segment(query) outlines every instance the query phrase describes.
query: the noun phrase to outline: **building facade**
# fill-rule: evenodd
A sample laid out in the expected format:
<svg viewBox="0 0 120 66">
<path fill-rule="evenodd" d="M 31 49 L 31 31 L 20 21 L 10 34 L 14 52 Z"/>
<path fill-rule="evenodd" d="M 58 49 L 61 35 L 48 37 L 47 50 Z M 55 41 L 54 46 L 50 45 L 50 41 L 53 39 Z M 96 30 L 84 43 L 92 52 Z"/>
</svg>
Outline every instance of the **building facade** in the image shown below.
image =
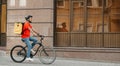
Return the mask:
<svg viewBox="0 0 120 66">
<path fill-rule="evenodd" d="M 120 30 L 119 23 L 119 5 L 117 5 L 118 0 L 113 0 L 115 1 L 109 0 L 76 0 L 58 0 L 56 10 L 57 15 L 56 16 L 56 27 L 57 33 L 56 31 L 57 42 L 57 46 L 72 47 L 84 47 L 101 48 L 118 48 L 120 47 L 119 40 L 119 34 Z M 66 32 L 61 30 L 62 23 L 66 22 L 64 23 L 66 23 L 66 27 L 65 27 L 67 31 Z"/>
<path fill-rule="evenodd" d="M 23 22 L 25 21 L 24 17 L 27 15 L 33 15 L 33 22 L 32 24 L 35 29 L 41 34 L 46 36 L 44 43 L 45 46 L 50 46 L 55 48 L 57 53 L 57 56 L 60 57 L 78 58 L 83 59 L 103 60 L 112 61 L 120 61 L 120 17 L 120 9 L 119 0 L 7 0 L 6 1 L 7 2 L 0 6 L 4 7 L 4 9 L 0 9 L 5 13 L 3 14 L 5 15 L 1 16 L 1 26 L 2 30 L 0 30 L 1 31 L 1 42 L 0 46 L 5 46 L 8 52 L 14 46 L 19 44 L 21 45 L 25 45 L 21 40 L 20 36 L 13 33 L 14 23 L 17 22 Z M 5 0 L 4 0 L 1 2 L 5 1 Z"/>
<path fill-rule="evenodd" d="M 6 46 L 6 30 L 7 16 L 7 7 L 6 3 L 7 5 L 7 0 L 0 0 L 0 34 L 1 32 L 0 39 L 0 46 Z"/>
<path fill-rule="evenodd" d="M 13 33 L 14 23 L 17 22 L 24 22 L 25 20 L 25 16 L 30 15 L 34 16 L 33 17 L 33 22 L 32 24 L 34 28 L 39 33 L 46 36 L 46 39 L 44 40 L 48 40 L 44 43 L 47 44 L 49 46 L 53 46 L 53 10 L 54 12 L 53 7 L 53 0 L 48 0 L 50 1 L 44 0 L 8 0 L 7 15 L 7 48 L 8 50 L 12 48 L 11 47 L 17 44 L 26 45 L 22 43 L 24 42 L 21 42 L 21 38 L 20 35 L 17 35 Z"/>
<path fill-rule="evenodd" d="M 119 12 L 119 8 L 120 6 L 118 5 L 119 0 L 57 0 L 56 3 L 56 12 L 54 12 L 55 14 L 55 27 L 56 25 L 55 32 L 55 47 L 62 48 L 64 52 L 63 55 L 63 56 L 68 57 L 80 58 L 92 59 L 109 60 L 116 60 L 120 61 L 119 59 L 120 59 L 119 55 L 120 55 L 119 51 L 120 49 L 120 42 L 119 44 L 120 36 L 119 38 L 120 34 L 120 25 L 120 20 L 119 16 L 120 16 Z"/>
</svg>

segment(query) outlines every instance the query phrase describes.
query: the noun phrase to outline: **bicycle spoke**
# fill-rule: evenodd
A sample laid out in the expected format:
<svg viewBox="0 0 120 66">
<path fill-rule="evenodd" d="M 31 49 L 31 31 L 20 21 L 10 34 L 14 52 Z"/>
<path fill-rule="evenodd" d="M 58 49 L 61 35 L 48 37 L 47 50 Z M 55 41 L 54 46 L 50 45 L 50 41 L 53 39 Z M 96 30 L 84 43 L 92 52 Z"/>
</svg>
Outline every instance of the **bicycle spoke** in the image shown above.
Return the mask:
<svg viewBox="0 0 120 66">
<path fill-rule="evenodd" d="M 42 63 L 46 64 L 50 64 L 54 62 L 56 58 L 55 51 L 54 49 L 50 48 L 44 48 L 46 49 L 42 49 L 39 54 L 39 58 Z"/>
<path fill-rule="evenodd" d="M 25 49 L 21 46 L 16 46 L 12 48 L 10 55 L 12 60 L 19 63 L 24 61 L 26 57 L 26 53 Z"/>
</svg>

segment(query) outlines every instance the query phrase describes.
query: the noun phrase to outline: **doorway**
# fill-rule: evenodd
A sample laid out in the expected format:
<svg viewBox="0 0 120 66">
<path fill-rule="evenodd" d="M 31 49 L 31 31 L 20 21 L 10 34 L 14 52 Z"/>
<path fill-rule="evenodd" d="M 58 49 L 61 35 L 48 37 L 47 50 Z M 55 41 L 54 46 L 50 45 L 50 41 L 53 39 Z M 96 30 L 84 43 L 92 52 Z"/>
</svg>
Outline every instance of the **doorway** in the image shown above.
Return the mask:
<svg viewBox="0 0 120 66">
<path fill-rule="evenodd" d="M 7 0 L 0 0 L 0 46 L 6 46 L 6 29 L 7 15 Z"/>
</svg>

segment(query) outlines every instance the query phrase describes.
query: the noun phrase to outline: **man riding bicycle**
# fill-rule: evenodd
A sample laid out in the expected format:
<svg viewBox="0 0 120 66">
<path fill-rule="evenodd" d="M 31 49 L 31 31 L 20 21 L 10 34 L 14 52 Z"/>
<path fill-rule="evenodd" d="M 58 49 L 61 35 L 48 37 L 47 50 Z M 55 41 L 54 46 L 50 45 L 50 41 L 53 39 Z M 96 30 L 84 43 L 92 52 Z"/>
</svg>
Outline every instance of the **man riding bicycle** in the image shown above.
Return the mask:
<svg viewBox="0 0 120 66">
<path fill-rule="evenodd" d="M 30 52 L 31 52 L 35 53 L 34 52 L 32 49 L 36 43 L 37 42 L 36 38 L 32 37 L 30 34 L 32 33 L 34 36 L 35 34 L 38 35 L 40 34 L 38 33 L 33 29 L 31 24 L 32 22 L 32 16 L 31 15 L 27 15 L 29 16 L 25 17 L 26 20 L 23 26 L 23 31 L 21 37 L 23 41 L 24 41 L 28 48 L 27 52 L 27 56 L 26 61 L 33 61 L 32 57 L 31 59 L 30 56 Z M 34 42 L 31 44 L 30 41 Z"/>
</svg>

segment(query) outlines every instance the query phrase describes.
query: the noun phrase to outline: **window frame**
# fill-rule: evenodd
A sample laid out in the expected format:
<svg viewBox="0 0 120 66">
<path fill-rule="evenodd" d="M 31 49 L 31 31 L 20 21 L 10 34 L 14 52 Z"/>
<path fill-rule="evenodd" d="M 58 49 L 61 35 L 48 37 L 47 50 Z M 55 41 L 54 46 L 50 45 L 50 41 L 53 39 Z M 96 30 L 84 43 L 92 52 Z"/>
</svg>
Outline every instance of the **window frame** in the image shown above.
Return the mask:
<svg viewBox="0 0 120 66">
<path fill-rule="evenodd" d="M 57 7 L 60 8 L 65 8 L 65 0 L 57 0 Z M 63 3 L 63 5 L 62 6 L 58 5 L 58 1 L 62 1 Z"/>
<path fill-rule="evenodd" d="M 109 31 L 109 27 L 108 23 L 102 24 L 103 23 L 97 23 L 97 32 L 101 33 L 102 32 L 103 32 L 103 26 L 104 24 L 104 32 L 110 32 Z M 99 31 L 99 26 L 101 26 L 102 28 L 101 29 L 102 31 Z M 105 31 L 105 25 L 107 25 L 107 30 Z"/>
<path fill-rule="evenodd" d="M 79 24 L 79 32 L 84 32 L 84 24 Z"/>
<path fill-rule="evenodd" d="M 87 7 L 89 7 L 89 8 L 102 8 L 102 5 L 101 6 L 99 0 L 90 0 L 91 1 L 91 5 L 87 5 Z M 108 4 L 109 3 L 109 0 L 106 0 L 106 2 L 105 2 L 105 7 L 109 7 L 109 4 Z M 96 1 L 98 4 L 95 4 Z M 102 0 L 100 0 L 101 2 Z M 101 4 L 102 4 L 102 3 Z"/>
<path fill-rule="evenodd" d="M 87 33 L 93 32 L 93 24 L 87 24 Z M 89 29 L 88 31 L 88 27 L 91 27 L 90 31 Z"/>
<path fill-rule="evenodd" d="M 75 8 L 84 7 L 84 3 L 83 1 L 74 1 L 72 2 L 74 6 L 74 3 L 78 3 L 78 7 L 73 7 Z M 81 4 L 82 2 L 83 4 L 83 5 Z"/>
<path fill-rule="evenodd" d="M 89 23 L 90 24 L 87 24 L 86 28 L 88 33 L 93 32 L 93 24 Z M 83 24 L 79 24 L 79 32 L 84 32 L 85 31 L 84 27 L 86 26 Z M 88 27 L 91 27 L 91 30 L 88 30 Z"/>
</svg>

